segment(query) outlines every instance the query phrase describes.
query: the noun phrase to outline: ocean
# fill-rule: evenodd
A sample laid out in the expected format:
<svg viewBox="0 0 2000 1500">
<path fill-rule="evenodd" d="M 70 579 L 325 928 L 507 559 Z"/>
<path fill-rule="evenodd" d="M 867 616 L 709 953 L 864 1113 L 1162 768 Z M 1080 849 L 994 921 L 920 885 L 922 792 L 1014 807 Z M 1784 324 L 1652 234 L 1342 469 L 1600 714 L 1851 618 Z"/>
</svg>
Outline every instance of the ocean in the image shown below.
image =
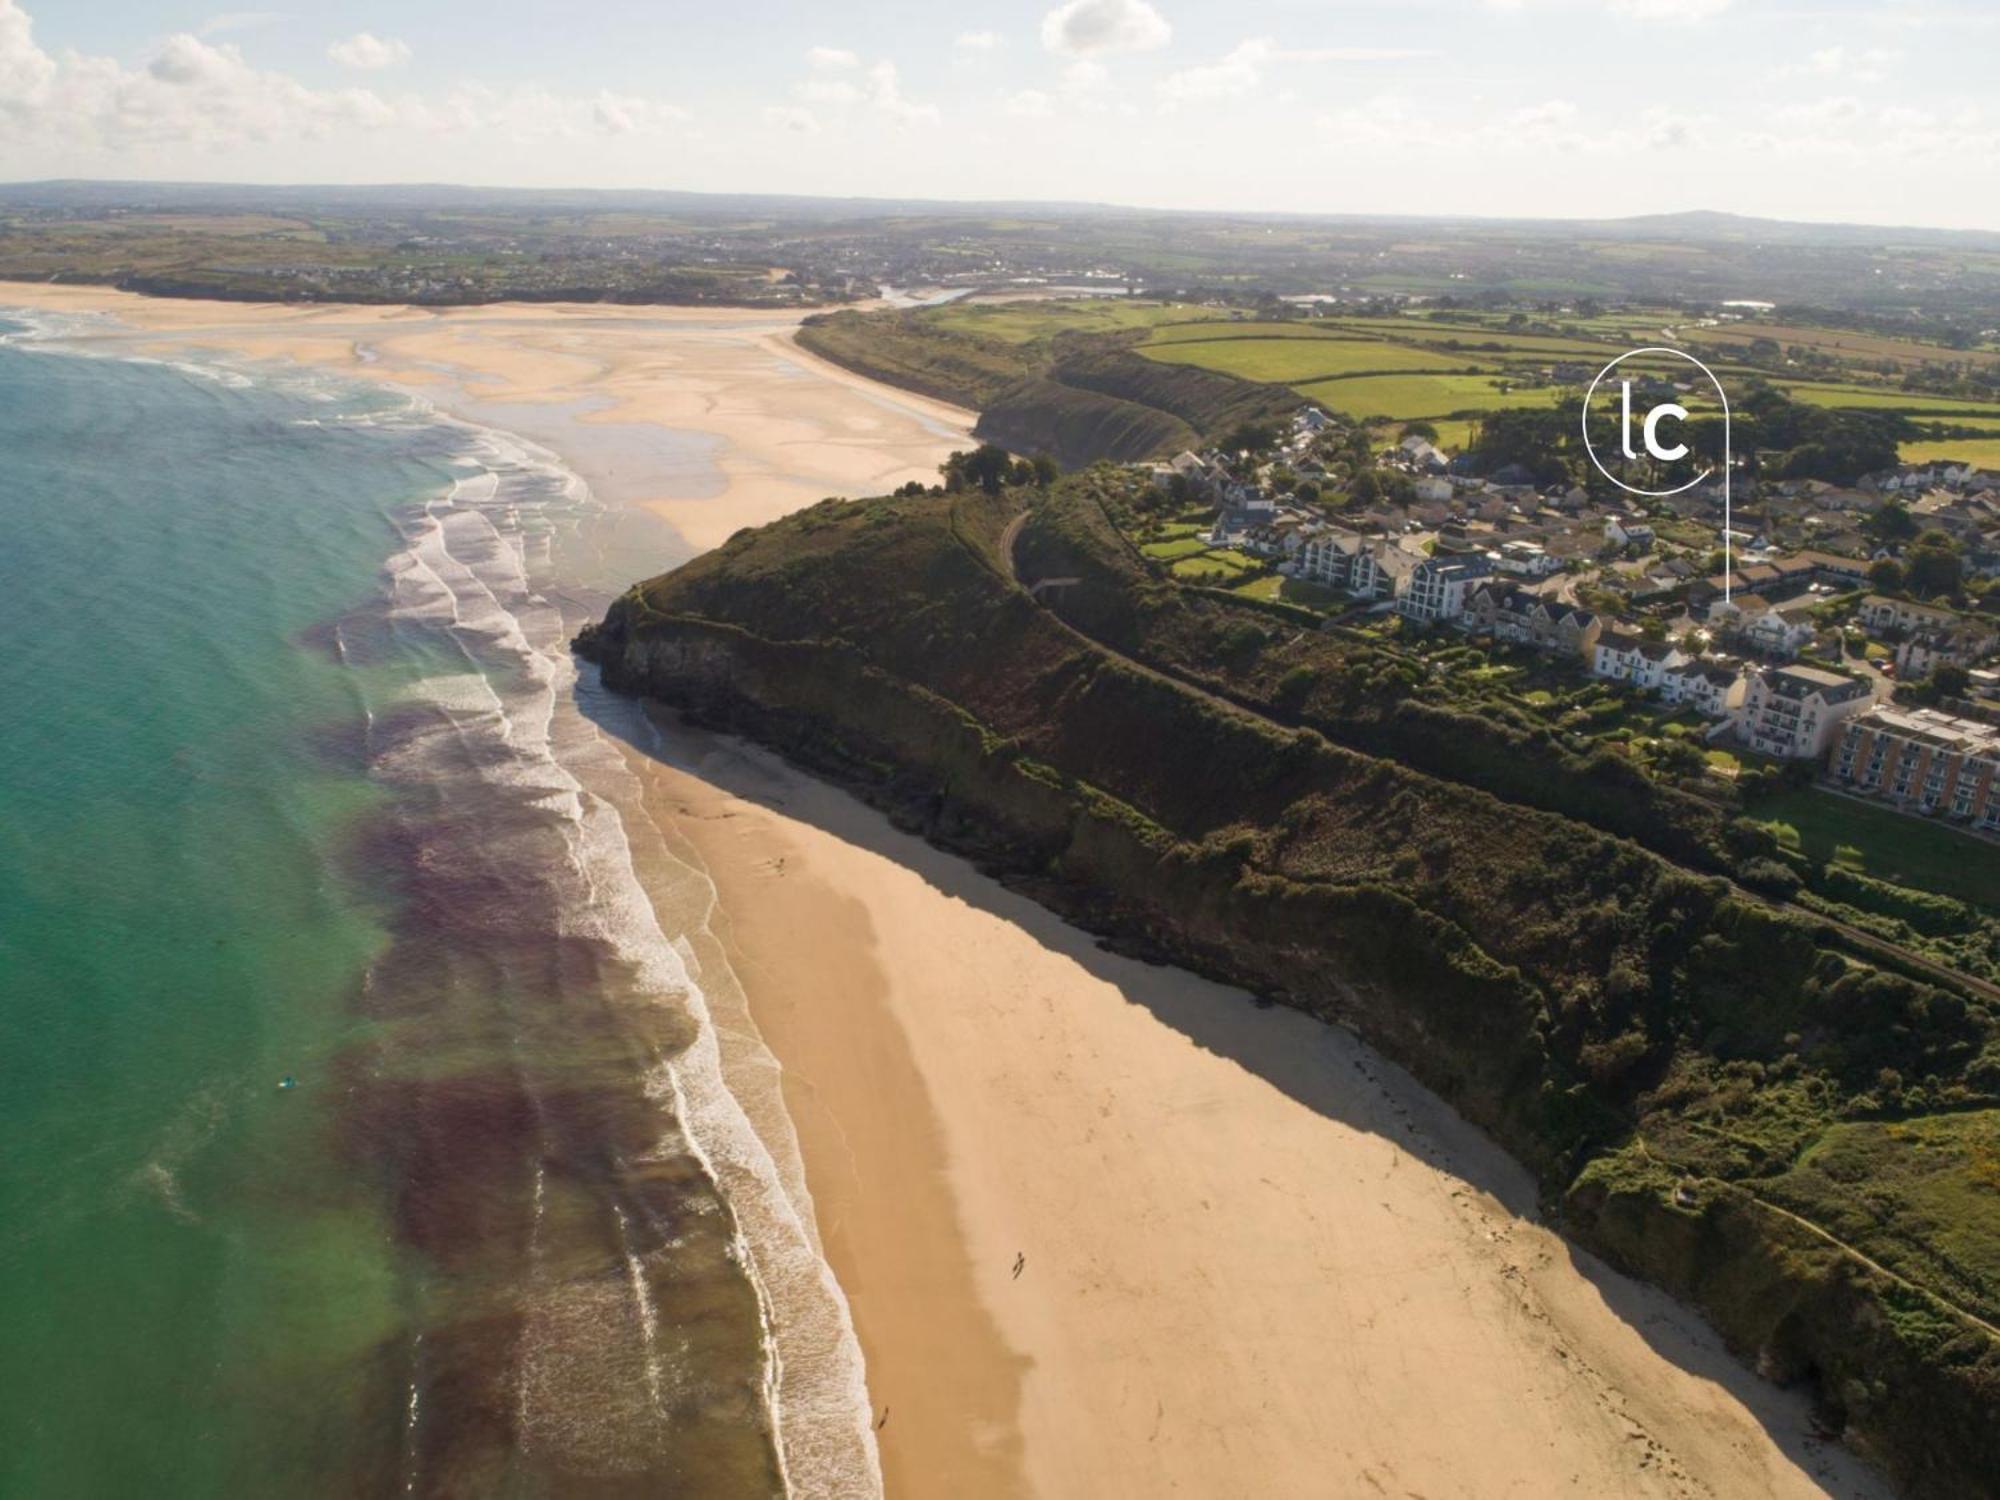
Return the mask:
<svg viewBox="0 0 2000 1500">
<path fill-rule="evenodd" d="M 0 1134 L 0 1495 L 850 1495 L 880 1490 L 858 1349 L 816 1236 L 788 1125 L 740 1081 L 761 1075 L 755 1029 L 710 1011 L 735 990 L 704 937 L 714 889 L 652 834 L 622 747 L 663 733 L 578 674 L 565 642 L 616 588 L 687 555 L 665 527 L 600 504 L 551 452 L 367 385 L 221 365 L 85 356 L 63 346 L 63 324 L 25 316 L 0 328 Z"/>
</svg>

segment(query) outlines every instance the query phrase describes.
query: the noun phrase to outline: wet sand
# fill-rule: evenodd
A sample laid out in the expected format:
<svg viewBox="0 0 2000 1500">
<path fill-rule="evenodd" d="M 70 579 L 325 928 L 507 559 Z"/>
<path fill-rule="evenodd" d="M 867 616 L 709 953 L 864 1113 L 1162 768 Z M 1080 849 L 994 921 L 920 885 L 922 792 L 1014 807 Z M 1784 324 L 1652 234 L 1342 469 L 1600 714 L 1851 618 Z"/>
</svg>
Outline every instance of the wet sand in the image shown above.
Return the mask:
<svg viewBox="0 0 2000 1500">
<path fill-rule="evenodd" d="M 819 1236 L 849 1300 L 863 1349 L 888 1492 L 894 1496 L 1708 1496 L 1884 1493 L 1851 1456 L 1811 1442 L 1804 1405 L 1753 1378 L 1688 1311 L 1606 1270 L 1534 1223 L 1527 1176 L 1407 1077 L 1346 1034 L 1190 976 L 1101 954 L 1088 937 L 759 751 L 669 725 L 630 759 L 665 847 L 706 871 L 714 891 L 691 939 L 712 996 L 739 990 L 748 1010 L 716 1012 L 759 1032 L 784 1069 L 777 1085 L 800 1143 Z M 789 317 L 736 312 L 576 307 L 452 310 L 233 307 L 7 285 L 0 301 L 114 313 L 158 341 L 388 377 L 487 420 L 513 415 L 607 494 L 652 508 L 699 548 L 828 493 L 863 494 L 926 475 L 963 436 L 968 415 L 829 371 L 788 344 Z M 662 426 L 713 441 L 703 459 L 659 442 Z"/>
</svg>

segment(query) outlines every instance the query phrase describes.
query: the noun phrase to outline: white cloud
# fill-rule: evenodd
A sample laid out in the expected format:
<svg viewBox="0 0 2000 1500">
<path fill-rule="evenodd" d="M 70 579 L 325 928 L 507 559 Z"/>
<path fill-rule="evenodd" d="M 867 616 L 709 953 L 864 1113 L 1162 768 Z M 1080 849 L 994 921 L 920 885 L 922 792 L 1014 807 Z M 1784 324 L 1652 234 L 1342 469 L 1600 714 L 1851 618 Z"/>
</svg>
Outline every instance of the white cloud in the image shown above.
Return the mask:
<svg viewBox="0 0 2000 1500">
<path fill-rule="evenodd" d="M 820 127 L 817 117 L 809 110 L 800 106 L 775 105 L 764 108 L 763 115 L 767 124 L 800 134 L 818 134 Z"/>
<path fill-rule="evenodd" d="M 1172 38 L 1172 27 L 1148 0 L 1071 0 L 1046 14 L 1041 29 L 1042 42 L 1049 50 L 1079 56 L 1150 50 L 1165 46 Z"/>
<path fill-rule="evenodd" d="M 1109 68 L 1095 60 L 1084 58 L 1075 60 L 1064 67 L 1061 76 L 1063 92 L 1072 99 L 1086 98 L 1098 94 L 1108 86 L 1110 79 Z"/>
<path fill-rule="evenodd" d="M 1785 76 L 1830 77 L 1857 83 L 1881 82 L 1893 64 L 1901 60 L 1902 54 L 1895 50 L 1880 48 L 1853 50 L 1841 45 L 1834 45 L 1810 53 L 1804 63 L 1789 65 L 1779 71 Z"/>
<path fill-rule="evenodd" d="M 867 100 L 870 107 L 899 125 L 938 121 L 939 113 L 935 106 L 913 102 L 903 98 L 895 63 L 883 60 L 868 70 Z"/>
<path fill-rule="evenodd" d="M 1694 23 L 1710 19 L 1729 9 L 1734 0 L 1612 0 L 1612 12 L 1634 19 L 1672 23 Z"/>
<path fill-rule="evenodd" d="M 282 18 L 283 13 L 275 11 L 233 11 L 219 13 L 208 18 L 198 28 L 198 36 L 207 36 L 262 27 Z"/>
<path fill-rule="evenodd" d="M 591 120 L 596 129 L 610 135 L 660 135 L 690 119 L 686 109 L 638 96 L 620 95 L 601 90 L 591 102 Z"/>
<path fill-rule="evenodd" d="M 796 92 L 799 98 L 809 103 L 839 106 L 859 102 L 864 96 L 862 88 L 857 84 L 845 79 L 809 79 L 799 85 Z"/>
<path fill-rule="evenodd" d="M 954 46 L 961 51 L 978 52 L 992 51 L 1002 46 L 1002 38 L 995 31 L 971 31 L 960 33 L 954 41 Z"/>
<path fill-rule="evenodd" d="M 941 117 L 935 106 L 906 99 L 903 93 L 897 68 L 893 61 L 883 60 L 863 68 L 862 59 L 856 54 L 815 47 L 808 55 L 809 62 L 821 76 L 810 77 L 797 84 L 793 92 L 803 103 L 840 111 L 864 110 L 899 126 L 936 121 Z M 822 76 L 831 71 L 854 76 Z M 839 59 L 828 63 L 828 56 Z"/>
<path fill-rule="evenodd" d="M 413 52 L 407 43 L 399 39 L 381 38 L 364 31 L 330 45 L 328 49 L 329 58 L 346 67 L 362 70 L 376 70 L 403 65 L 410 61 Z"/>
<path fill-rule="evenodd" d="M 1568 125 L 1576 118 L 1578 111 L 1575 104 L 1567 100 L 1556 99 L 1515 110 L 1510 117 L 1511 123 L 1520 129 L 1545 133 Z"/>
<path fill-rule="evenodd" d="M 1587 116 L 1574 102 L 1556 97 L 1495 116 L 1480 112 L 1457 116 L 1441 116 L 1431 100 L 1418 104 L 1397 94 L 1378 94 L 1356 105 L 1320 115 L 1316 124 L 1328 143 L 1343 148 L 1392 146 L 1411 154 L 1431 153 L 1450 160 L 1471 153 L 1484 160 L 1525 152 L 1532 158 L 1545 158 L 1551 152 L 1572 152 L 1621 161 L 1639 153 L 1709 146 L 1717 128 L 1714 118 L 1656 107 L 1610 121 Z"/>
<path fill-rule="evenodd" d="M 1269 37 L 1247 39 L 1215 63 L 1186 68 L 1168 75 L 1160 84 L 1160 95 L 1171 104 L 1244 96 L 1255 91 L 1264 83 L 1264 68 L 1273 63 L 1381 62 L 1423 57 L 1431 54 L 1409 49 L 1343 48 L 1280 49 Z"/>
<path fill-rule="evenodd" d="M 1047 118 L 1054 113 L 1054 101 L 1050 95 L 1040 90 L 1028 89 L 1011 94 L 1004 102 L 1003 107 L 1007 114 L 1020 118 Z"/>
<path fill-rule="evenodd" d="M 469 132 L 504 142 L 665 134 L 685 124 L 687 112 L 665 101 L 610 94 L 565 95 L 527 84 L 501 91 L 472 83 L 436 96 L 411 95 L 391 100 L 365 88 L 313 89 L 284 74 L 255 68 L 234 45 L 213 44 L 185 32 L 167 38 L 141 68 L 130 68 L 116 59 L 68 52 L 52 57 L 34 42 L 31 20 L 15 0 L 0 0 L 0 141 L 13 148 L 41 144 L 66 152 L 148 152 L 173 145 L 220 153 L 260 143 L 317 141 L 339 134 L 388 130 L 446 136 Z"/>
<path fill-rule="evenodd" d="M 1608 9 L 1612 14 L 1635 20 L 1665 23 L 1694 23 L 1709 20 L 1731 8 L 1734 0 L 1609 0 Z M 1586 0 L 1482 0 L 1487 9 L 1507 14 L 1600 8 L 1593 0 L 1586 6 Z"/>
</svg>

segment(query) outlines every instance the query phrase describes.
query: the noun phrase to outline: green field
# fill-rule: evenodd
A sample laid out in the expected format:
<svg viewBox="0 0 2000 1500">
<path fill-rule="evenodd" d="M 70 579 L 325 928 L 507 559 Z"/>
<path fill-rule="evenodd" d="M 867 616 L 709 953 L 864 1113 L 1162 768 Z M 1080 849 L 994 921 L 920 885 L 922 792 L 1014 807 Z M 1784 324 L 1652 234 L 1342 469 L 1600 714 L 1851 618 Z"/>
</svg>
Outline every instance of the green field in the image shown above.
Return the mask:
<svg viewBox="0 0 2000 1500">
<path fill-rule="evenodd" d="M 1069 332 L 1104 333 L 1182 321 L 1213 319 L 1213 310 L 1190 304 L 1165 304 L 1105 297 L 1064 300 L 1029 300 L 992 304 L 956 302 L 924 312 L 923 318 L 939 327 L 1019 345 Z"/>
<path fill-rule="evenodd" d="M 1383 415 L 1405 420 L 1446 416 L 1460 412 L 1540 407 L 1553 404 L 1561 394 L 1560 387 L 1545 387 L 1501 393 L 1492 379 L 1480 376 L 1407 374 L 1322 381 L 1298 387 L 1300 394 L 1331 409 L 1358 418 Z"/>
<path fill-rule="evenodd" d="M 1798 383 L 1783 387 L 1794 400 L 1818 406 L 1891 410 L 1919 414 L 1929 413 L 1948 414 L 1966 413 L 2000 418 L 2000 407 L 1971 399 L 1937 396 L 1882 387 Z"/>
<path fill-rule="evenodd" d="M 1858 865 L 1851 857 L 1840 861 L 1874 878 L 1954 897 L 1992 912 L 2000 912 L 2000 862 L 1993 845 L 1939 823 L 1896 812 L 1809 787 L 1757 805 L 1756 818 L 1795 832 L 1800 850 L 1815 863 L 1833 863 L 1842 845 L 1859 852 Z"/>
<path fill-rule="evenodd" d="M 1903 444 L 1899 449 L 1900 456 L 1907 462 L 1925 463 L 1942 460 L 1974 463 L 1983 467 L 2000 469 L 2000 437 L 1969 440 L 1962 439 L 1924 440 Z"/>
<path fill-rule="evenodd" d="M 1449 372 L 1487 363 L 1471 356 L 1447 355 L 1384 341 L 1335 338 L 1260 337 L 1237 335 L 1223 338 L 1143 345 L 1140 352 L 1157 361 L 1192 365 L 1256 381 L 1301 385 L 1324 379 L 1366 372 L 1428 371 Z"/>
<path fill-rule="evenodd" d="M 1144 544 L 1139 550 L 1147 557 L 1169 562 L 1196 555 L 1209 549 L 1208 543 L 1197 536 L 1188 536 Z"/>
<path fill-rule="evenodd" d="M 1349 339 L 1369 340 L 1374 336 L 1365 331 L 1354 331 L 1345 325 L 1323 320 L 1297 321 L 1264 321 L 1217 317 L 1211 309 L 1206 319 L 1159 325 L 1146 341 L 1146 352 L 1151 353 L 1156 346 L 1180 342 L 1200 342 L 1233 338 L 1324 340 Z"/>
<path fill-rule="evenodd" d="M 1258 565 L 1254 560 L 1239 552 L 1228 550 L 1219 550 L 1183 557 L 1171 564 L 1171 572 L 1177 577 L 1192 578 L 1211 573 L 1220 572 L 1233 575 L 1254 570 Z"/>
</svg>

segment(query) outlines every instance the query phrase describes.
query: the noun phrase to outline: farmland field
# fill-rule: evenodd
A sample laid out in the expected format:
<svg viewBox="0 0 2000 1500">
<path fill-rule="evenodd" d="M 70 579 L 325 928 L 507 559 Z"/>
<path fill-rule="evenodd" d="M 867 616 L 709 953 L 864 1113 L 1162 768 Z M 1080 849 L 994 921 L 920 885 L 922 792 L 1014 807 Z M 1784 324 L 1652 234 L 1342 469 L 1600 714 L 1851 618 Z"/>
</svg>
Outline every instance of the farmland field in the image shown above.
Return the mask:
<svg viewBox="0 0 2000 1500">
<path fill-rule="evenodd" d="M 1883 387 L 1777 382 L 1794 400 L 1812 405 L 1889 410 L 1920 414 L 1955 414 L 1960 412 L 2000 417 L 2000 406 L 1966 398 L 1944 397 Z"/>
<path fill-rule="evenodd" d="M 1174 322 L 1212 319 L 1215 311 L 1192 304 L 1143 302 L 1108 297 L 1065 300 L 1027 300 L 993 304 L 956 302 L 925 312 L 925 319 L 939 327 L 1012 343 L 1026 343 L 1067 332 L 1102 333 Z"/>
<path fill-rule="evenodd" d="M 1211 311 L 1204 320 L 1160 324 L 1145 342 L 1148 351 L 1159 345 L 1183 342 L 1200 342 L 1238 338 L 1319 340 L 1370 339 L 1373 335 L 1323 320 L 1278 322 L 1218 317 Z"/>
<path fill-rule="evenodd" d="M 1957 350 L 1911 340 L 1847 330 L 1801 326 L 1745 323 L 1688 329 L 1689 334 L 1702 342 L 1748 344 L 1759 338 L 1770 339 L 1785 348 L 1799 346 L 1824 352 L 1844 361 L 1890 361 L 1905 365 L 1929 363 L 1991 365 L 2000 361 L 2000 352 L 1969 350 Z"/>
<path fill-rule="evenodd" d="M 1480 376 L 1407 374 L 1322 381 L 1298 387 L 1302 396 L 1355 418 L 1383 415 L 1402 420 L 1447 416 L 1458 412 L 1540 407 L 1553 404 L 1561 394 L 1561 387 L 1546 387 L 1500 392 L 1492 378 Z"/>
<path fill-rule="evenodd" d="M 1443 354 L 1383 341 L 1330 338 L 1267 338 L 1238 335 L 1224 338 L 1142 345 L 1140 352 L 1157 361 L 1195 365 L 1252 380 L 1296 384 L 1361 372 L 1458 371 L 1484 362 L 1472 356 Z"/>
<path fill-rule="evenodd" d="M 1922 440 L 1901 445 L 1898 455 L 1907 462 L 1925 463 L 1947 460 L 1973 463 L 1985 468 L 2000 469 L 2000 436 L 1972 440 Z"/>
</svg>

